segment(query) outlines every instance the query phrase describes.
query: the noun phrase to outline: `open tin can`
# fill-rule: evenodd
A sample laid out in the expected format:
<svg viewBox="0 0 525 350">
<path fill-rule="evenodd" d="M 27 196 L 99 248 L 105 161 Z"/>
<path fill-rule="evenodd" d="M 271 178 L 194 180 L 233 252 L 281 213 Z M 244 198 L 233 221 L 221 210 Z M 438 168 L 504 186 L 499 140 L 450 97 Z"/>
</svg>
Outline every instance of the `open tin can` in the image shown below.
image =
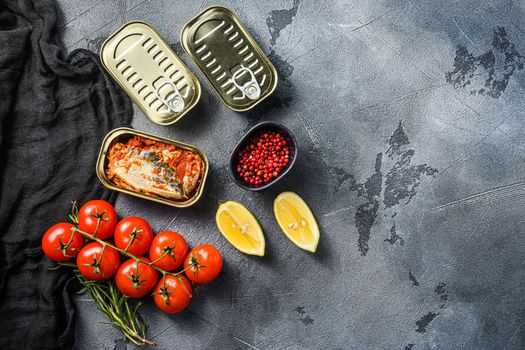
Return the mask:
<svg viewBox="0 0 525 350">
<path fill-rule="evenodd" d="M 144 22 L 138 21 L 133 21 L 124 25 L 106 40 L 102 46 L 100 53 L 101 61 L 105 68 L 140 108 L 152 122 L 162 125 L 173 124 L 194 107 L 200 98 L 201 90 L 199 82 L 193 74 L 154 29 Z"/>
<path fill-rule="evenodd" d="M 230 10 L 221 6 L 214 6 L 207 9 L 186 24 L 181 33 L 181 43 L 188 55 L 200 69 L 226 106 L 235 111 L 245 111 L 252 108 L 268 96 L 275 90 L 278 79 L 277 71 L 236 15 Z"/>
<path fill-rule="evenodd" d="M 129 128 L 117 128 L 108 133 L 102 143 L 97 161 L 96 170 L 97 176 L 104 186 L 112 190 L 119 191 L 134 196 L 180 208 L 188 207 L 196 203 L 202 195 L 204 188 L 209 166 L 208 161 L 203 151 L 191 145 L 176 141 L 171 140 L 139 131 Z M 139 136 L 146 139 L 150 139 L 164 144 L 171 145 L 190 151 L 198 155 L 202 159 L 203 167 L 200 182 L 190 198 L 184 201 L 179 201 L 167 198 L 165 198 L 134 190 L 120 187 L 111 181 L 106 174 L 106 170 L 108 167 L 108 152 L 115 143 L 120 142 L 124 143 L 134 136 Z"/>
</svg>

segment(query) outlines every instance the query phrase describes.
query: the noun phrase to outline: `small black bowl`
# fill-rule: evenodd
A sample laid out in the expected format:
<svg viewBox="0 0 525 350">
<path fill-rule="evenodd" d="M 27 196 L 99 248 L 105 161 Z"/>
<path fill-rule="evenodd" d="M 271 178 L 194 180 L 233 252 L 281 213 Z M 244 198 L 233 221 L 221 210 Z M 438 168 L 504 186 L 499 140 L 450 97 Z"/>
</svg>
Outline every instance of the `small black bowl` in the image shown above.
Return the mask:
<svg viewBox="0 0 525 350">
<path fill-rule="evenodd" d="M 245 134 L 238 143 L 230 155 L 230 173 L 235 183 L 240 187 L 247 190 L 258 191 L 267 188 L 278 181 L 287 174 L 295 162 L 298 153 L 296 139 L 289 129 L 277 123 L 269 121 L 265 121 L 256 125 Z M 280 172 L 278 176 L 269 182 L 259 185 L 248 184 L 236 173 L 237 163 L 237 155 L 246 145 L 254 135 L 261 131 L 275 131 L 280 133 L 286 141 L 289 148 L 289 162 L 285 168 Z"/>
</svg>

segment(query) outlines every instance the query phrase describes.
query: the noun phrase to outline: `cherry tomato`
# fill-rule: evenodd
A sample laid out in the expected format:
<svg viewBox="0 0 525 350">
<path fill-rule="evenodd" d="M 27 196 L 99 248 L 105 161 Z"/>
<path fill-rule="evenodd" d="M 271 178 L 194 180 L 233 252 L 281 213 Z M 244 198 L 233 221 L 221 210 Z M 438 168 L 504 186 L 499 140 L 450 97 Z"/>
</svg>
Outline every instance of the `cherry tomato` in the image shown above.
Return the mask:
<svg viewBox="0 0 525 350">
<path fill-rule="evenodd" d="M 179 233 L 171 231 L 164 231 L 159 233 L 154 237 L 149 250 L 149 256 L 152 262 L 154 260 L 154 265 L 166 271 L 172 271 L 181 266 L 188 251 L 188 246 L 186 241 Z"/>
<path fill-rule="evenodd" d="M 84 204 L 80 209 L 78 215 L 79 229 L 92 235 L 95 234 L 96 237 L 102 239 L 107 239 L 113 234 L 117 221 L 117 215 L 115 210 L 111 204 L 103 200 L 91 200 Z M 98 222 L 100 217 L 100 225 Z M 99 228 L 97 230 L 97 223 Z"/>
<path fill-rule="evenodd" d="M 178 276 L 166 275 L 165 277 L 161 278 L 154 290 L 153 297 L 154 302 L 158 308 L 167 313 L 178 313 L 186 309 L 192 297 L 192 290 L 191 283 L 184 276 L 180 275 Z"/>
<path fill-rule="evenodd" d="M 209 283 L 215 279 L 221 271 L 223 263 L 221 254 L 219 252 L 215 247 L 209 244 L 203 244 L 197 246 L 190 251 L 184 262 L 185 275 L 194 283 L 203 284 Z"/>
<path fill-rule="evenodd" d="M 59 223 L 54 225 L 46 231 L 42 239 L 42 250 L 47 257 L 55 261 L 66 261 L 76 257 L 83 245 L 83 238 L 81 234 L 72 232 L 74 225 L 67 223 Z"/>
<path fill-rule="evenodd" d="M 95 280 L 95 281 L 107 279 L 113 276 L 116 272 L 120 263 L 120 257 L 117 251 L 107 246 L 104 249 L 101 243 L 96 242 L 92 242 L 81 249 L 77 257 L 77 267 L 83 276 L 91 280 Z"/>
<path fill-rule="evenodd" d="M 115 245 L 120 249 L 124 250 L 136 256 L 141 256 L 147 252 L 153 238 L 153 232 L 148 222 L 142 218 L 136 217 L 128 217 L 119 221 L 115 229 L 114 238 Z"/>
<path fill-rule="evenodd" d="M 125 295 L 132 298 L 139 298 L 145 295 L 155 287 L 158 277 L 158 272 L 152 267 L 142 262 L 150 262 L 148 258 L 141 257 L 138 263 L 133 259 L 129 259 L 122 264 L 117 271 L 115 279 L 118 289 Z"/>
</svg>

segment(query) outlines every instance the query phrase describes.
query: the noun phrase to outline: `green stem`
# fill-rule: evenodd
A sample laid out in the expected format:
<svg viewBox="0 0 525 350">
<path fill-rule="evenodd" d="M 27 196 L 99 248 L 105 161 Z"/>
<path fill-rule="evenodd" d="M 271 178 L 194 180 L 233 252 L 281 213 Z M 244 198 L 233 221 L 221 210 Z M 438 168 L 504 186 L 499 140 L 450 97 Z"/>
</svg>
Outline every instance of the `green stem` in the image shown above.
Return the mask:
<svg viewBox="0 0 525 350">
<path fill-rule="evenodd" d="M 145 338 L 147 328 L 145 323 L 131 311 L 127 298 L 119 292 L 112 281 L 105 281 L 93 283 L 80 274 L 78 270 L 75 270 L 76 276 L 85 289 L 90 292 L 100 311 L 104 313 L 111 323 L 120 330 L 124 337 L 138 346 L 145 345 L 149 345 L 154 346 L 156 343 Z"/>
<path fill-rule="evenodd" d="M 130 240 L 127 245 L 125 249 L 126 253 L 127 252 L 135 240 L 138 236 L 138 234 L 144 231 L 143 229 L 137 229 L 135 226 L 130 235 Z"/>
<path fill-rule="evenodd" d="M 97 217 L 97 222 L 95 230 L 94 234 L 93 232 L 93 237 L 95 238 L 99 228 L 102 220 L 101 221 L 101 217 Z M 102 216 L 104 215 L 105 211 L 104 211 L 102 215 Z"/>
<path fill-rule="evenodd" d="M 152 263 L 149 264 L 153 264 L 152 265 L 157 262 L 159 261 L 169 254 L 169 252 L 167 251 L 165 252 L 160 256 L 156 259 L 150 262 Z"/>
<path fill-rule="evenodd" d="M 103 255 L 105 251 L 106 246 L 104 245 L 102 248 L 102 250 L 98 260 L 97 259 L 97 264 L 100 265 Z"/>
</svg>

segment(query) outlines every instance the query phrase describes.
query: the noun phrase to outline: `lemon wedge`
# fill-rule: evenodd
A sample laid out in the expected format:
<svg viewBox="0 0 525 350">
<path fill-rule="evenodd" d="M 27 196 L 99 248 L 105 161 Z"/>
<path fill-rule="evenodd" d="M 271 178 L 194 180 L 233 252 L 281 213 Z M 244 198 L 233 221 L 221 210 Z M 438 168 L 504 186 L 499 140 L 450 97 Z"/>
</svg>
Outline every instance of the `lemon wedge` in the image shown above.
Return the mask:
<svg viewBox="0 0 525 350">
<path fill-rule="evenodd" d="M 297 246 L 307 251 L 315 252 L 319 241 L 320 235 L 319 229 L 316 221 L 309 207 L 300 196 L 292 192 L 283 192 L 276 197 L 274 201 L 274 214 L 279 225 L 288 238 Z"/>
<path fill-rule="evenodd" d="M 240 203 L 233 201 L 227 201 L 219 206 L 216 215 L 216 223 L 218 228 L 221 233 L 235 248 L 244 253 L 251 255 L 264 256 L 265 250 L 265 239 L 261 228 L 258 222 L 251 212 Z"/>
</svg>

